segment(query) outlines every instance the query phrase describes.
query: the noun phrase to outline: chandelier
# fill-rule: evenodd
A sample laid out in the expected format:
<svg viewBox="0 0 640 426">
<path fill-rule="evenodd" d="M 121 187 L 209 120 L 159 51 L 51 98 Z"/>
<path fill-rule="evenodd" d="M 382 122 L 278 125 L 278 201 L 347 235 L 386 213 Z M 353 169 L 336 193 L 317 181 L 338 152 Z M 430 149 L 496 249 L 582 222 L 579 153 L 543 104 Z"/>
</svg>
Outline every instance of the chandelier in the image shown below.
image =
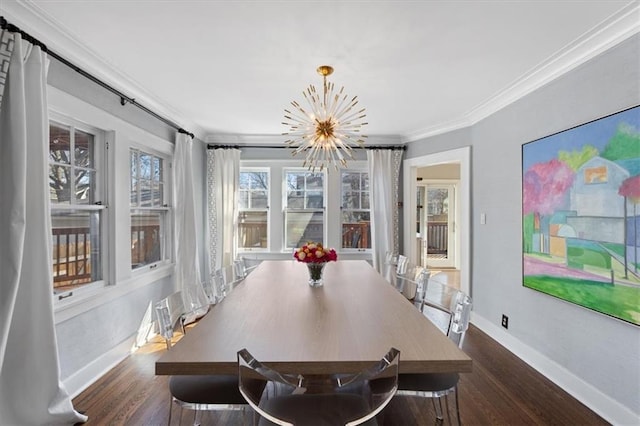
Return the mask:
<svg viewBox="0 0 640 426">
<path fill-rule="evenodd" d="M 323 65 L 317 68 L 317 72 L 323 77 L 323 88 L 322 99 L 313 84 L 302 92 L 310 110 L 305 109 L 297 101 L 292 101 L 293 111 L 285 110 L 285 116 L 286 122 L 281 123 L 289 127 L 289 131 L 282 134 L 291 137 L 284 143 L 293 148 L 292 156 L 306 152 L 306 158 L 302 165 L 313 171 L 318 167 L 322 170 L 332 164 L 337 170 L 339 162 L 343 167 L 347 167 L 346 157 L 353 159 L 352 148 L 363 148 L 365 135 L 360 134 L 361 127 L 369 123 L 360 121 L 366 117 L 365 109 L 355 110 L 358 103 L 356 95 L 348 101 L 348 96 L 344 93 L 344 87 L 334 94 L 334 84 L 327 81 L 327 76 L 333 74 L 333 68 L 327 65 Z"/>
</svg>

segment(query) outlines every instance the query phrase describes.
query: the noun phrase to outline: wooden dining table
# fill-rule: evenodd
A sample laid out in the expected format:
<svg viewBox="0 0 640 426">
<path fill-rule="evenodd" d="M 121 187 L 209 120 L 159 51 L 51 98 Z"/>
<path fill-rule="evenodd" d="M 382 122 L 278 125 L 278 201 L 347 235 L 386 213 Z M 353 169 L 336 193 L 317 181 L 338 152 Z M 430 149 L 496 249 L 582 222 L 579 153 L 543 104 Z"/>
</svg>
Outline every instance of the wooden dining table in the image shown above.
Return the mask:
<svg viewBox="0 0 640 426">
<path fill-rule="evenodd" d="M 305 264 L 294 260 L 264 261 L 220 303 L 216 305 L 169 350 L 157 360 L 156 375 L 237 374 L 237 352 L 244 348 L 263 363 L 282 372 L 308 374 L 353 373 L 369 367 L 378 360 L 393 346 L 400 350 L 400 373 L 455 372 L 472 372 L 472 360 L 452 342 L 400 293 L 365 261 L 340 260 L 328 263 L 324 269 L 322 287 L 308 286 L 308 272 Z"/>
</svg>

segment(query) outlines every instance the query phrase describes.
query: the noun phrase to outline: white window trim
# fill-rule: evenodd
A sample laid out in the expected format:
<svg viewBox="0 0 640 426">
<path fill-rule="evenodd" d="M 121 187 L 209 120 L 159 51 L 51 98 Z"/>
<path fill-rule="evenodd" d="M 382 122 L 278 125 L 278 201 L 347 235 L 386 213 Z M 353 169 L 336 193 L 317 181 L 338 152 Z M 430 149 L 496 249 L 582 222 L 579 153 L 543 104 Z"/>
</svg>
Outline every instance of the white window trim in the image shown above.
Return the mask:
<svg viewBox="0 0 640 426">
<path fill-rule="evenodd" d="M 271 159 L 267 160 L 240 160 L 240 168 L 270 168 L 271 179 L 269 213 L 269 224 L 270 234 L 268 251 L 251 252 L 252 256 L 259 259 L 280 260 L 291 260 L 292 250 L 284 247 L 284 206 L 283 201 L 286 185 L 284 181 L 284 169 L 298 169 L 308 172 L 308 168 L 300 167 L 302 159 Z M 325 246 L 337 249 L 340 260 L 371 260 L 371 250 L 362 251 L 341 249 L 341 219 L 331 219 L 340 217 L 341 193 L 340 189 L 341 181 L 341 170 L 336 171 L 333 167 L 325 171 L 324 199 L 325 211 L 325 223 L 324 236 Z M 346 170 L 361 171 L 368 171 L 366 160 L 350 161 Z M 274 178 L 279 176 L 282 181 L 279 185 Z"/>
<path fill-rule="evenodd" d="M 75 204 L 71 201 L 74 195 L 70 193 L 70 200 L 69 204 L 50 203 L 50 215 L 55 211 L 75 210 L 84 211 L 100 211 L 102 220 L 100 224 L 101 242 L 100 246 L 102 270 L 100 280 L 84 284 L 72 290 L 54 292 L 54 301 L 61 302 L 66 299 L 87 297 L 105 286 L 109 281 L 109 270 L 108 265 L 105 261 L 108 255 L 109 241 L 108 195 L 108 153 L 105 130 L 99 128 L 93 125 L 87 124 L 70 116 L 53 111 L 49 111 L 49 125 L 53 124 L 61 126 L 73 127 L 73 134 L 78 130 L 91 134 L 94 138 L 94 166 L 96 173 L 95 192 L 94 197 L 102 204 Z M 73 149 L 70 149 L 70 166 L 74 171 L 73 159 L 74 161 Z M 52 163 L 48 160 L 47 167 Z"/>
<path fill-rule="evenodd" d="M 352 167 L 346 168 L 340 168 L 339 171 L 340 197 L 339 201 L 340 207 L 340 232 L 342 232 L 343 222 L 343 213 L 344 209 L 342 207 L 342 172 L 352 172 L 367 173 L 368 175 L 368 170 L 366 162 L 357 162 L 357 164 Z M 340 247 L 340 250 L 347 253 L 371 253 L 373 249 L 369 248 L 362 248 Z M 364 211 L 369 212 L 371 218 L 371 208 L 367 209 L 346 209 L 352 211 Z M 342 238 L 340 238 L 340 246 L 342 245 Z M 370 198 L 370 188 L 369 190 L 369 200 Z M 369 182 L 371 181 L 369 178 Z"/>
<path fill-rule="evenodd" d="M 173 262 L 174 253 L 174 244 L 173 237 L 175 234 L 172 205 L 172 173 L 173 162 L 171 156 L 144 145 L 133 142 L 129 147 L 129 153 L 134 150 L 163 159 L 163 171 L 164 179 L 162 180 L 163 188 L 163 206 L 141 206 L 131 207 L 129 201 L 129 239 L 131 235 L 131 216 L 134 211 L 148 211 L 153 212 L 166 211 L 163 244 L 162 250 L 163 254 L 160 260 L 135 268 L 131 267 L 131 261 L 129 262 L 132 273 L 137 276 L 142 271 L 146 272 Z M 130 163 L 128 163 L 129 183 L 127 193 L 127 198 L 130 202 Z"/>
<path fill-rule="evenodd" d="M 243 211 L 254 212 L 267 212 L 267 247 L 263 248 L 262 247 L 256 248 L 236 247 L 238 255 L 246 254 L 268 252 L 271 244 L 271 226 L 272 220 L 271 220 L 272 180 L 272 173 L 270 167 L 263 166 L 259 167 L 252 167 L 250 166 L 244 167 L 241 162 L 240 172 L 266 172 L 267 174 L 268 187 L 267 196 L 267 208 L 258 208 L 238 209 L 238 214 Z"/>
<path fill-rule="evenodd" d="M 103 260 L 109 281 L 98 288 L 86 288 L 65 299 L 54 301 L 55 323 L 60 323 L 167 277 L 173 274 L 173 258 L 153 268 L 149 267 L 133 271 L 130 266 L 130 248 L 129 163 L 128 154 L 131 147 L 155 151 L 172 159 L 174 147 L 172 143 L 154 135 L 52 86 L 47 86 L 50 118 L 54 120 L 57 114 L 63 117 L 71 117 L 80 123 L 92 123 L 89 127 L 103 129 L 105 133 L 105 141 L 109 146 L 107 154 L 107 193 L 103 201 L 108 207 L 107 212 L 109 225 L 105 239 L 109 239 L 109 247 L 104 253 Z M 173 230 L 173 216 L 170 212 L 168 221 L 170 230 Z M 164 190 L 171 194 L 172 177 L 168 177 L 169 187 Z"/>
<path fill-rule="evenodd" d="M 322 211 L 323 215 L 323 245 L 329 247 L 328 241 L 328 232 L 327 197 L 327 190 L 329 179 L 327 170 L 319 171 L 310 171 L 307 167 L 284 167 L 281 175 L 282 185 L 282 218 L 284 231 L 281 245 L 284 252 L 291 252 L 294 247 L 287 247 L 286 238 L 286 225 L 287 213 L 290 211 L 297 213 L 309 213 Z M 322 190 L 323 198 L 323 204 L 322 208 L 318 208 L 288 209 L 287 202 L 287 190 L 288 192 L 286 176 L 289 172 L 300 173 L 304 173 L 323 174 L 323 186 Z M 305 195 L 307 191 L 305 186 Z"/>
</svg>

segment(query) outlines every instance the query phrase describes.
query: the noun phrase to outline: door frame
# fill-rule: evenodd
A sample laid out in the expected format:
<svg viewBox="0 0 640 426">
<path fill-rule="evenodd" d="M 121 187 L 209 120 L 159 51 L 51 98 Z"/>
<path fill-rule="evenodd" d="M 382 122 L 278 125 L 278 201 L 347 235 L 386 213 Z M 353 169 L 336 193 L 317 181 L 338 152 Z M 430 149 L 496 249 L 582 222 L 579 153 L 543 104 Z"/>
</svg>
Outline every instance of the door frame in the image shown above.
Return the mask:
<svg viewBox="0 0 640 426">
<path fill-rule="evenodd" d="M 464 147 L 404 160 L 403 165 L 404 206 L 403 211 L 403 251 L 412 263 L 417 263 L 417 251 L 415 243 L 416 227 L 415 217 L 417 206 L 417 169 L 440 164 L 458 163 L 460 167 L 460 178 L 457 196 L 458 217 L 457 230 L 458 243 L 456 248 L 457 254 L 455 261 L 455 267 L 460 270 L 460 282 L 461 290 L 470 295 L 470 250 L 471 230 L 470 226 L 471 220 L 470 214 L 471 210 L 470 187 L 470 146 Z"/>
<path fill-rule="evenodd" d="M 458 207 L 459 201 L 459 180 L 445 179 L 440 180 L 434 179 L 424 179 L 417 183 L 416 186 L 425 188 L 425 200 L 428 204 L 427 194 L 429 186 L 434 187 L 447 188 L 453 191 L 453 198 L 450 209 L 453 209 L 453 216 L 449 210 L 447 221 L 448 223 L 448 247 L 453 249 L 449 249 L 448 258 L 443 260 L 432 259 L 431 262 L 434 268 L 454 268 L 459 269 L 459 265 L 458 260 L 460 252 L 459 247 L 459 231 L 458 227 L 459 217 L 459 211 Z M 425 257 L 420 264 L 427 264 L 427 249 L 423 248 Z M 427 208 L 425 205 L 423 219 L 427 217 Z M 426 224 L 424 219 L 421 224 L 421 228 Z M 424 235 L 422 239 L 424 243 Z"/>
</svg>

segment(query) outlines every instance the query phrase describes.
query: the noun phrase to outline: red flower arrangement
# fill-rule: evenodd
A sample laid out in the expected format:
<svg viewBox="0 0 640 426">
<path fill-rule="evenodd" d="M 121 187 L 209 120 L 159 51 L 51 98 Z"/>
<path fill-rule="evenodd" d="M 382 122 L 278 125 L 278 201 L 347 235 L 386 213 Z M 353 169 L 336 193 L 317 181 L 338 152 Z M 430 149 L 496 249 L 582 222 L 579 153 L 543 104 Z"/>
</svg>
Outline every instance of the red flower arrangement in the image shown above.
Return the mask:
<svg viewBox="0 0 640 426">
<path fill-rule="evenodd" d="M 297 249 L 293 255 L 299 262 L 310 263 L 322 263 L 332 261 L 337 261 L 337 252 L 333 249 L 328 249 L 323 247 L 322 244 L 314 242 L 308 242 L 307 244 Z"/>
</svg>

